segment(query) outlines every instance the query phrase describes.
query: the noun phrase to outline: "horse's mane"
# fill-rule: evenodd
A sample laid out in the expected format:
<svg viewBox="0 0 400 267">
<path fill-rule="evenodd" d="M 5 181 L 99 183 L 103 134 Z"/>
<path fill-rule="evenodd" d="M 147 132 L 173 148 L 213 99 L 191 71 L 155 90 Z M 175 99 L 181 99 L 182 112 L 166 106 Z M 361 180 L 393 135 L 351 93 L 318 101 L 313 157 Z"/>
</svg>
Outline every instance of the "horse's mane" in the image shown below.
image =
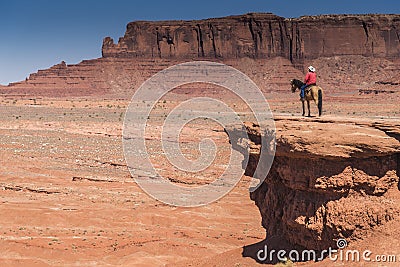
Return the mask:
<svg viewBox="0 0 400 267">
<path fill-rule="evenodd" d="M 292 81 L 292 85 L 293 84 L 298 88 L 300 88 L 304 83 L 301 81 L 297 79 L 293 79 Z"/>
</svg>

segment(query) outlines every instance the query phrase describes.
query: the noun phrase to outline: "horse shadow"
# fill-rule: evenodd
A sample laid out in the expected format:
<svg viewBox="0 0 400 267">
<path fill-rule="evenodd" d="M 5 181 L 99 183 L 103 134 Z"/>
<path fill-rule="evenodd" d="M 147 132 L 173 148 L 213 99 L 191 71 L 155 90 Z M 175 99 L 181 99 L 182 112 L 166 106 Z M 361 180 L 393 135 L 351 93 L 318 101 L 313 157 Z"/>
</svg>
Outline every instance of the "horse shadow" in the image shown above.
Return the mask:
<svg viewBox="0 0 400 267">
<path fill-rule="evenodd" d="M 282 260 L 282 256 L 278 256 L 280 251 L 285 251 L 285 255 L 284 258 L 289 259 L 289 255 L 291 251 L 296 251 L 300 255 L 302 255 L 304 250 L 305 252 L 310 251 L 298 246 L 290 244 L 279 236 L 272 236 L 261 241 L 253 244 L 243 246 L 242 257 L 247 258 L 251 258 L 259 264 L 271 265 L 275 265 L 281 262 L 286 262 Z M 319 261 L 325 259 L 328 255 L 324 255 L 320 258 L 318 253 L 316 253 L 316 258 L 312 258 L 300 259 L 295 262 L 315 261 Z"/>
<path fill-rule="evenodd" d="M 277 258 L 278 257 L 271 258 L 273 259 L 268 258 L 264 260 L 260 259 L 259 255 L 260 251 L 264 254 L 264 255 L 261 256 L 264 257 L 265 256 L 265 248 L 269 248 L 270 252 L 272 250 L 276 250 L 285 249 L 285 250 L 291 246 L 288 244 L 282 244 L 283 241 L 276 237 L 273 238 L 265 239 L 259 242 L 252 244 L 243 246 L 242 257 L 247 258 L 251 258 L 260 264 L 269 264 L 273 265 L 278 263 L 279 262 Z"/>
</svg>

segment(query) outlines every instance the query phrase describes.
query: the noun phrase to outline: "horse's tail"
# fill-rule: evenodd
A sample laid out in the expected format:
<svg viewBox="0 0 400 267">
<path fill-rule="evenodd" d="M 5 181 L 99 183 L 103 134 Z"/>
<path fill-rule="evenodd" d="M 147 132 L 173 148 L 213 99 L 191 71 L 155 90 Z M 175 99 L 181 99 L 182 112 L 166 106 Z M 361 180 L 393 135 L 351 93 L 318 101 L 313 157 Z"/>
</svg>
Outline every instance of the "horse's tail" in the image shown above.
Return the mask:
<svg viewBox="0 0 400 267">
<path fill-rule="evenodd" d="M 323 115 L 322 114 L 322 90 L 323 89 L 319 88 L 318 93 L 318 106 L 319 116 Z"/>
</svg>

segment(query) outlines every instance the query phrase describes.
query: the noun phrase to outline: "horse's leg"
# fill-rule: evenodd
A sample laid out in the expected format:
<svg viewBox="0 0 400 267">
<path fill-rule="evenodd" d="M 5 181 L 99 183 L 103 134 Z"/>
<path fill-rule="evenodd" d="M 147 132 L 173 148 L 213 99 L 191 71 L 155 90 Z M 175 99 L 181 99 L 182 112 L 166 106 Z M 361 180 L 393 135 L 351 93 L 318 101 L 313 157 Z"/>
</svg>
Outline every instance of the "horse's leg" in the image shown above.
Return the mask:
<svg viewBox="0 0 400 267">
<path fill-rule="evenodd" d="M 316 105 L 318 106 L 319 102 L 318 98 L 318 94 L 317 91 L 313 90 L 312 89 L 312 93 L 313 99 Z"/>
<path fill-rule="evenodd" d="M 317 92 L 313 92 L 313 98 L 315 103 L 318 108 L 319 111 L 319 106 L 320 104 L 319 105 L 318 93 Z M 319 116 L 320 116 L 320 112 L 319 112 Z"/>
<path fill-rule="evenodd" d="M 318 106 L 317 104 L 319 112 L 319 116 L 323 115 L 322 114 L 322 89 L 319 89 L 318 92 Z"/>
<path fill-rule="evenodd" d="M 302 109 L 303 111 L 302 116 L 305 116 L 305 102 L 303 99 L 302 104 Z"/>
<path fill-rule="evenodd" d="M 318 108 L 318 113 L 320 117 L 322 113 L 322 90 L 321 88 L 317 88 L 317 89 L 312 91 L 313 93 L 313 98 Z"/>
<path fill-rule="evenodd" d="M 310 102 L 311 101 L 307 100 L 308 113 L 308 117 L 310 117 Z"/>
</svg>

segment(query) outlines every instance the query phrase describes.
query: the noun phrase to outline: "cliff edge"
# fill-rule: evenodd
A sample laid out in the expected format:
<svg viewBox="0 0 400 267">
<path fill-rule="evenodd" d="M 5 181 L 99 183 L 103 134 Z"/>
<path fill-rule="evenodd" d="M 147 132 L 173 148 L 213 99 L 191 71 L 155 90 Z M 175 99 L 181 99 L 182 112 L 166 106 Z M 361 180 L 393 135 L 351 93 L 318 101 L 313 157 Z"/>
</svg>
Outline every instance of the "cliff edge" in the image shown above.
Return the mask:
<svg viewBox="0 0 400 267">
<path fill-rule="evenodd" d="M 283 118 L 276 118 L 276 155 L 270 171 L 261 186 L 249 195 L 259 209 L 262 217 L 262 224 L 266 231 L 267 240 L 278 237 L 296 247 L 321 251 L 329 247 L 336 248 L 336 240 L 343 238 L 350 242 L 361 239 L 370 234 L 372 230 L 391 221 L 400 219 L 400 201 L 399 184 L 400 162 L 400 123 L 393 121 L 375 121 L 328 119 Z M 245 124 L 250 140 L 250 157 L 245 174 L 252 176 L 257 165 L 260 152 L 260 140 L 265 137 L 258 125 L 250 122 Z M 241 126 L 230 126 L 239 131 Z"/>
</svg>

